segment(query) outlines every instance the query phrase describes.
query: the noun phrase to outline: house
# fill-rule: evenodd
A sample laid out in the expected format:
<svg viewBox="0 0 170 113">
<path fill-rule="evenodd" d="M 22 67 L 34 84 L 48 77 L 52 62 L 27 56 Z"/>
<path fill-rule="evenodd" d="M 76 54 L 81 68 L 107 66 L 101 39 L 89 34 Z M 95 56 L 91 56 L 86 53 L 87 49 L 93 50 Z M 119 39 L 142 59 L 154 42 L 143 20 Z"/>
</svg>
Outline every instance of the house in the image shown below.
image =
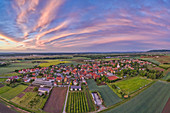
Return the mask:
<svg viewBox="0 0 170 113">
<path fill-rule="evenodd" d="M 114 76 L 109 76 L 108 78 L 110 81 L 118 79 L 120 77 Z"/>
<path fill-rule="evenodd" d="M 30 78 L 28 79 L 24 79 L 24 82 L 28 83 L 28 81 L 29 83 L 31 79 Z"/>
<path fill-rule="evenodd" d="M 56 79 L 57 82 L 62 82 L 62 77 L 61 76 L 57 76 Z"/>
<path fill-rule="evenodd" d="M 77 90 L 81 91 L 81 86 L 71 86 L 70 89 L 71 91 L 75 90 L 76 92 Z"/>
<path fill-rule="evenodd" d="M 53 77 L 47 77 L 47 81 L 48 80 L 52 82 L 56 81 L 55 80 L 55 78 Z"/>
<path fill-rule="evenodd" d="M 64 79 L 64 82 L 67 82 L 68 80 L 68 78 L 66 76 Z"/>
<path fill-rule="evenodd" d="M 77 85 L 78 83 L 77 79 L 76 81 L 75 79 L 73 82 L 74 85 Z"/>
</svg>

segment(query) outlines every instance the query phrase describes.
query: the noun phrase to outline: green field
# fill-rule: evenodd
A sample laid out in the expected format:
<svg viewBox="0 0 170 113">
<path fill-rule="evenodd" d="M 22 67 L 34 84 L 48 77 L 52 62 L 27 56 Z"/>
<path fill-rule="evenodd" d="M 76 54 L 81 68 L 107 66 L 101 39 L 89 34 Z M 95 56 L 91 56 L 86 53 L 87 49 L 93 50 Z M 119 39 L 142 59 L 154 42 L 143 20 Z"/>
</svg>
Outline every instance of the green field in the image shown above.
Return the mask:
<svg viewBox="0 0 170 113">
<path fill-rule="evenodd" d="M 87 79 L 88 86 L 91 91 L 98 91 L 99 92 L 101 96 L 104 101 L 104 102 L 107 107 L 115 104 L 118 102 L 122 101 L 121 100 L 112 90 L 111 88 L 106 85 L 101 86 L 97 86 L 95 81 L 92 79 L 88 80 Z"/>
<path fill-rule="evenodd" d="M 22 92 L 22 93 L 24 96 L 20 98 L 19 96 L 18 98 L 18 96 L 12 99 L 11 101 L 15 103 L 20 105 L 20 106 L 28 108 L 32 110 L 36 110 L 41 109 L 43 108 L 45 101 L 46 103 L 47 97 L 45 98 L 41 97 L 36 93 L 38 92 Z"/>
<path fill-rule="evenodd" d="M 155 60 L 151 58 L 139 58 L 142 60 L 148 61 L 158 65 L 162 64 L 160 62 Z"/>
<path fill-rule="evenodd" d="M 112 83 L 109 85 L 112 86 L 114 84 L 118 87 L 118 90 L 120 88 L 124 93 L 129 95 L 130 94 L 134 92 L 139 89 L 139 88 L 144 86 L 152 82 L 152 80 L 144 79 L 146 78 L 137 77 L 133 77 L 133 78 L 126 80 L 119 81 L 115 83 Z"/>
<path fill-rule="evenodd" d="M 10 66 L 0 67 L 0 75 L 2 76 L 7 73 L 14 72 L 16 70 L 18 70 L 26 68 L 32 68 L 36 65 L 38 64 L 35 63 L 11 63 L 13 64 L 8 65 Z"/>
<path fill-rule="evenodd" d="M 0 95 L 1 96 L 4 98 L 8 99 L 9 100 L 13 98 L 23 91 L 23 90 L 27 88 L 27 86 L 23 85 L 18 85 L 17 87 L 13 88 L 12 88 L 6 92 L 5 92 L 1 94 Z"/>
<path fill-rule="evenodd" d="M 43 61 L 47 61 L 47 63 L 42 63 L 38 66 L 44 67 L 48 67 L 52 65 L 56 65 L 62 63 L 70 63 L 70 61 L 66 61 L 56 60 L 41 60 Z"/>
<path fill-rule="evenodd" d="M 4 77 L 17 76 L 21 74 L 14 72 L 13 72 L 12 73 L 4 74 L 0 75 L 0 76 Z"/>
<path fill-rule="evenodd" d="M 115 104 L 121 101 L 121 99 L 110 89 L 111 88 L 106 85 L 102 85 L 104 86 L 100 86 L 99 85 L 98 90 L 101 96 L 104 101 L 104 102 L 107 107 Z"/>
<path fill-rule="evenodd" d="M 6 78 L 0 78 L 0 82 L 2 82 L 6 81 Z"/>
<path fill-rule="evenodd" d="M 170 73 L 169 71 L 166 75 L 166 76 L 163 77 L 164 80 L 166 80 L 170 79 Z"/>
<path fill-rule="evenodd" d="M 97 89 L 98 87 L 95 81 L 93 80 L 95 79 L 89 79 L 87 80 L 88 86 L 88 88 L 92 91 L 98 90 Z"/>
<path fill-rule="evenodd" d="M 8 90 L 12 89 L 12 88 L 8 86 L 4 86 L 0 88 L 0 95 L 3 93 L 7 92 Z"/>
<path fill-rule="evenodd" d="M 97 59 L 100 60 L 104 61 L 117 60 L 121 60 L 118 58 L 106 58 L 104 59 Z"/>
<path fill-rule="evenodd" d="M 77 61 L 77 59 L 90 60 L 92 58 L 82 57 L 74 57 L 71 59 L 76 59 Z"/>
<path fill-rule="evenodd" d="M 170 64 L 160 64 L 159 66 L 163 67 L 164 68 L 170 68 Z"/>
<path fill-rule="evenodd" d="M 67 113 L 80 113 L 89 112 L 89 109 L 87 99 L 85 93 L 80 91 L 76 91 L 78 92 L 69 92 L 67 103 L 67 105 L 66 109 Z"/>
<path fill-rule="evenodd" d="M 104 112 L 107 113 L 137 113 L 161 113 L 167 101 L 170 96 L 170 84 L 161 82 L 157 82 L 150 87 L 135 97 L 129 101 L 111 110 Z"/>
</svg>

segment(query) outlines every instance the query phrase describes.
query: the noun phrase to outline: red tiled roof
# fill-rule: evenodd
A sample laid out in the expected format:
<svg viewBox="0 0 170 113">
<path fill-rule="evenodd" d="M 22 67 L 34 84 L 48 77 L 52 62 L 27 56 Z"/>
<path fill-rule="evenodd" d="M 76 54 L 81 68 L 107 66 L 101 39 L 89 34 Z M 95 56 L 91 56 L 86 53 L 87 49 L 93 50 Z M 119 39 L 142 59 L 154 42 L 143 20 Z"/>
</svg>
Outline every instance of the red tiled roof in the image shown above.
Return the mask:
<svg viewBox="0 0 170 113">
<path fill-rule="evenodd" d="M 108 79 L 111 80 L 115 80 L 119 78 L 120 77 L 114 76 L 109 76 Z"/>
</svg>

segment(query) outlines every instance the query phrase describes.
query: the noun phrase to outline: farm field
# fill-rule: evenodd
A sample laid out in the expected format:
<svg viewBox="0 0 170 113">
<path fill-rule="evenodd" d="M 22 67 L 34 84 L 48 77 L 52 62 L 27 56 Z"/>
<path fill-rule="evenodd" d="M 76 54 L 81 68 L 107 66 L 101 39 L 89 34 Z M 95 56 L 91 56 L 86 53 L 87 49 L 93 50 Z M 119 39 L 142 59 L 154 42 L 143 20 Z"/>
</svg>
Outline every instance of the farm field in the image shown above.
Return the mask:
<svg viewBox="0 0 170 113">
<path fill-rule="evenodd" d="M 13 63 L 8 66 L 2 67 L 0 67 L 0 75 L 3 76 L 5 74 L 13 72 L 16 70 L 18 70 L 26 68 L 32 68 L 36 65 L 38 64 L 34 63 L 26 63 L 22 62 L 24 63 Z"/>
<path fill-rule="evenodd" d="M 4 86 L 0 88 L 0 95 L 3 93 L 7 92 L 8 90 L 12 89 L 12 88 L 8 86 Z"/>
<path fill-rule="evenodd" d="M 152 58 L 157 61 L 158 61 L 163 64 L 164 63 L 170 63 L 170 56 L 160 56 L 157 58 Z"/>
<path fill-rule="evenodd" d="M 96 83 L 93 79 L 89 79 L 87 80 L 88 86 L 88 87 L 91 91 L 95 91 L 98 87 Z"/>
<path fill-rule="evenodd" d="M 0 75 L 0 77 L 5 77 L 16 76 L 21 75 L 15 72 L 11 72 L 13 73 L 4 74 Z"/>
<path fill-rule="evenodd" d="M 0 95 L 1 96 L 4 98 L 8 99 L 9 100 L 13 98 L 23 91 L 23 90 L 27 88 L 27 86 L 23 85 L 19 85 L 14 88 L 11 88 L 11 89 L 1 94 Z"/>
<path fill-rule="evenodd" d="M 67 92 L 67 88 L 65 87 L 57 87 L 53 88 L 53 89 L 50 96 L 43 109 L 45 112 L 56 113 L 62 113 L 62 109 L 64 105 L 66 93 Z"/>
<path fill-rule="evenodd" d="M 159 66 L 166 68 L 170 68 L 170 64 L 160 64 Z"/>
<path fill-rule="evenodd" d="M 87 99 L 85 93 L 82 91 L 78 91 L 74 92 L 69 92 L 67 103 L 67 105 L 66 109 L 67 113 L 80 113 L 89 112 L 89 109 Z"/>
<path fill-rule="evenodd" d="M 119 89 L 120 88 L 124 93 L 129 95 L 130 94 L 134 92 L 139 89 L 139 88 L 144 86 L 152 82 L 152 80 L 144 79 L 146 78 L 137 77 L 133 77 L 133 78 L 126 80 L 124 80 L 109 84 L 112 86 L 114 83 L 118 88 Z"/>
<path fill-rule="evenodd" d="M 3 113 L 18 113 L 12 109 L 11 109 L 4 104 L 0 101 L 0 112 Z"/>
<path fill-rule="evenodd" d="M 35 111 L 39 109 L 42 109 L 47 99 L 47 97 L 43 98 L 45 97 L 40 97 L 37 92 L 23 92 L 21 93 L 17 96 L 11 100 L 13 102 L 23 107 L 28 108 Z"/>
<path fill-rule="evenodd" d="M 6 81 L 6 78 L 0 78 L 0 82 L 2 82 Z"/>
<path fill-rule="evenodd" d="M 161 112 L 164 113 L 168 113 L 170 110 L 170 106 L 169 108 L 170 104 L 170 99 L 169 97 L 168 101 L 164 107 L 163 111 Z"/>
<path fill-rule="evenodd" d="M 104 86 L 99 86 L 98 89 L 99 93 L 101 94 L 102 98 L 103 99 L 105 104 L 107 107 L 115 104 L 121 101 L 121 99 L 110 89 L 111 88 L 106 85 L 102 85 Z"/>
<path fill-rule="evenodd" d="M 62 63 L 70 63 L 70 61 L 66 61 L 58 60 L 40 60 L 43 61 L 47 61 L 47 63 L 42 63 L 38 66 L 45 67 L 47 67 L 52 65 L 56 65 Z"/>
<path fill-rule="evenodd" d="M 161 82 L 157 82 L 150 87 L 135 97 L 129 101 L 111 110 L 104 112 L 105 113 L 136 113 L 134 112 L 138 111 L 138 113 L 161 113 L 170 96 L 170 84 L 168 83 Z"/>
<path fill-rule="evenodd" d="M 102 60 L 106 61 L 115 60 L 121 60 L 118 58 L 106 58 L 104 59 L 99 59 Z"/>
<path fill-rule="evenodd" d="M 97 86 L 95 81 L 92 79 L 88 80 L 87 79 L 88 86 L 91 91 L 98 91 L 102 97 L 102 99 L 103 99 L 105 104 L 107 107 L 115 104 L 118 102 L 122 101 L 121 100 L 118 96 L 118 95 L 115 94 L 112 90 L 111 88 L 106 85 L 101 86 Z"/>
<path fill-rule="evenodd" d="M 85 92 L 88 104 L 89 110 L 90 111 L 95 111 L 95 108 L 96 106 L 93 100 L 93 98 L 89 90 L 90 89 L 84 88 L 84 92 Z"/>
<path fill-rule="evenodd" d="M 164 80 L 166 80 L 170 79 L 170 73 L 169 71 L 166 75 L 166 76 L 163 77 Z"/>
<path fill-rule="evenodd" d="M 148 61 L 156 64 L 159 65 L 161 64 L 159 61 L 155 60 L 152 58 L 139 58 L 142 60 Z"/>
</svg>

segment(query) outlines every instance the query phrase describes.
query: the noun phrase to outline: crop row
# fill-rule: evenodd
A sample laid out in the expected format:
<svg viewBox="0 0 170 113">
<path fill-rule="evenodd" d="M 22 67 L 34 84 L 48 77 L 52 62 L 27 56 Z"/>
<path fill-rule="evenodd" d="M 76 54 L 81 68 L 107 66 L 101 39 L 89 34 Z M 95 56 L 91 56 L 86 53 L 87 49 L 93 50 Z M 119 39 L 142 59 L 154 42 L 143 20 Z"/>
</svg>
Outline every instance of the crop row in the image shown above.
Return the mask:
<svg viewBox="0 0 170 113">
<path fill-rule="evenodd" d="M 69 92 L 69 94 L 67 102 L 67 110 L 66 108 L 67 113 L 80 113 L 89 112 L 89 109 L 87 100 L 86 96 L 84 92 Z"/>
</svg>

